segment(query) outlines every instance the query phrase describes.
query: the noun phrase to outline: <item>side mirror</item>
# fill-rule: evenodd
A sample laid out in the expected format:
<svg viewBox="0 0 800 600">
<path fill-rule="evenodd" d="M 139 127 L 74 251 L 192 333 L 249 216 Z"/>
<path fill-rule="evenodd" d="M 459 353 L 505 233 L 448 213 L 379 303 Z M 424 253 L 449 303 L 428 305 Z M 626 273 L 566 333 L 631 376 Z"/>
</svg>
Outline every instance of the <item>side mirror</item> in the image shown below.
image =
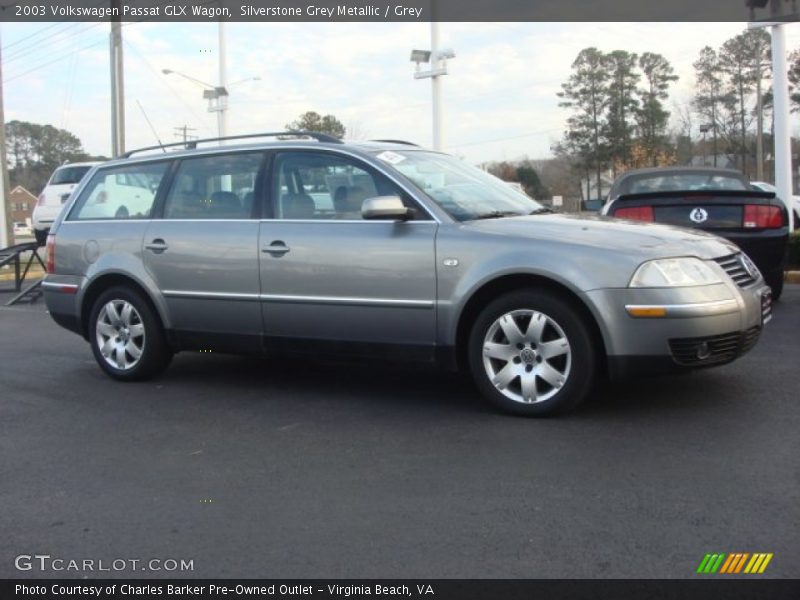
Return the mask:
<svg viewBox="0 0 800 600">
<path fill-rule="evenodd" d="M 362 204 L 362 218 L 366 220 L 373 219 L 396 220 L 408 220 L 412 213 L 410 209 L 404 205 L 400 197 L 396 196 L 379 196 L 365 199 Z"/>
</svg>

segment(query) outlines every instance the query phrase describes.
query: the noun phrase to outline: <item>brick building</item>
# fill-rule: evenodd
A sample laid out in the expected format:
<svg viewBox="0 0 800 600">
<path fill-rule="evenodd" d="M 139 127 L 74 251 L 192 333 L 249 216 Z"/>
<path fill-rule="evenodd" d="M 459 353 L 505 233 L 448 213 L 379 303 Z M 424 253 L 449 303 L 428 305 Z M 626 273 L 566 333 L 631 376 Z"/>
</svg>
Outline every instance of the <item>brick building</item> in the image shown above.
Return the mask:
<svg viewBox="0 0 800 600">
<path fill-rule="evenodd" d="M 36 197 L 23 187 L 18 185 L 10 191 L 10 196 L 9 201 L 11 208 L 11 218 L 13 223 L 26 223 L 29 227 L 32 223 L 31 218 L 34 207 L 37 201 Z"/>
</svg>

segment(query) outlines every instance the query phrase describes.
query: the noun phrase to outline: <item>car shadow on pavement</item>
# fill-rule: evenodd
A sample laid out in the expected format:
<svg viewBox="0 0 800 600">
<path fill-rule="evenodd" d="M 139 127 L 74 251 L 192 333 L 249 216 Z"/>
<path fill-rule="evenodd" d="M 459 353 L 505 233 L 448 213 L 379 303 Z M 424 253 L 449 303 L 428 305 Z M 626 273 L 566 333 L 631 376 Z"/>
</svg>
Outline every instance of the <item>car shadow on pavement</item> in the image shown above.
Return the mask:
<svg viewBox="0 0 800 600">
<path fill-rule="evenodd" d="M 466 373 L 449 373 L 429 367 L 401 363 L 333 361 L 295 357 L 265 358 L 221 355 L 209 356 L 191 353 L 179 354 L 168 370 L 156 382 L 162 385 L 199 386 L 207 392 L 215 390 L 229 399 L 251 392 L 262 397 L 290 402 L 334 401 L 358 406 L 365 402 L 386 407 L 402 406 L 404 410 L 424 411 L 428 409 L 437 412 L 443 410 L 473 413 L 498 413 L 481 396 Z M 733 385 L 729 378 L 717 375 L 715 371 L 700 371 L 614 382 L 598 382 L 595 391 L 581 406 L 564 416 L 571 418 L 613 418 L 645 412 L 691 412 L 715 405 L 714 394 L 707 389 Z"/>
</svg>

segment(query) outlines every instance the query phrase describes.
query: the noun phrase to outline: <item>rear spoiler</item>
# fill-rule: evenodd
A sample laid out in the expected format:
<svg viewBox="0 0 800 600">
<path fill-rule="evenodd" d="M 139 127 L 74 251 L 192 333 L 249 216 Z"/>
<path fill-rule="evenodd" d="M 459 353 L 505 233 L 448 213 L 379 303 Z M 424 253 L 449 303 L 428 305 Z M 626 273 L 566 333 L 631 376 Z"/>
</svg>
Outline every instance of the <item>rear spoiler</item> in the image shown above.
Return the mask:
<svg viewBox="0 0 800 600">
<path fill-rule="evenodd" d="M 776 196 L 774 192 L 770 192 L 758 190 L 673 190 L 671 191 L 665 191 L 624 194 L 617 197 L 615 201 L 628 201 L 649 199 L 682 197 L 687 198 L 703 198 L 714 197 L 745 198 L 774 199 Z"/>
</svg>

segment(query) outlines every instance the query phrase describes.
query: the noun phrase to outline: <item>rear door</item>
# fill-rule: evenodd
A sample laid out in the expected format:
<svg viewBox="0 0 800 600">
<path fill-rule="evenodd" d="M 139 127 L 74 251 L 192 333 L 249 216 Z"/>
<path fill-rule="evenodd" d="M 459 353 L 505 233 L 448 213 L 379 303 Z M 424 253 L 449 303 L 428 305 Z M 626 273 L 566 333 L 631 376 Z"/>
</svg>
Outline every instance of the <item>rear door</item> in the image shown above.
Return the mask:
<svg viewBox="0 0 800 600">
<path fill-rule="evenodd" d="M 321 352 L 336 351 L 335 347 L 322 342 L 356 342 L 346 349 L 357 353 L 369 352 L 371 348 L 405 353 L 417 351 L 426 359 L 432 356 L 435 338 L 435 306 L 436 284 L 434 245 L 437 223 L 393 182 L 359 159 L 337 153 L 298 150 L 277 153 L 271 172 L 269 217 L 261 221 L 259 248 L 263 313 L 268 345 L 276 346 L 298 340 L 316 341 Z M 362 220 L 360 211 L 364 199 L 378 195 L 400 195 L 408 205 L 417 209 L 417 219 L 405 222 L 386 220 Z M 304 343 L 305 349 L 315 346 Z"/>
<path fill-rule="evenodd" d="M 172 183 L 160 209 L 161 217 L 152 221 L 144 237 L 143 254 L 146 267 L 164 296 L 180 343 L 185 347 L 243 351 L 261 349 L 262 322 L 259 304 L 258 221 L 254 216 L 255 198 L 260 192 L 265 153 L 258 151 L 183 158 L 175 168 Z"/>
</svg>

